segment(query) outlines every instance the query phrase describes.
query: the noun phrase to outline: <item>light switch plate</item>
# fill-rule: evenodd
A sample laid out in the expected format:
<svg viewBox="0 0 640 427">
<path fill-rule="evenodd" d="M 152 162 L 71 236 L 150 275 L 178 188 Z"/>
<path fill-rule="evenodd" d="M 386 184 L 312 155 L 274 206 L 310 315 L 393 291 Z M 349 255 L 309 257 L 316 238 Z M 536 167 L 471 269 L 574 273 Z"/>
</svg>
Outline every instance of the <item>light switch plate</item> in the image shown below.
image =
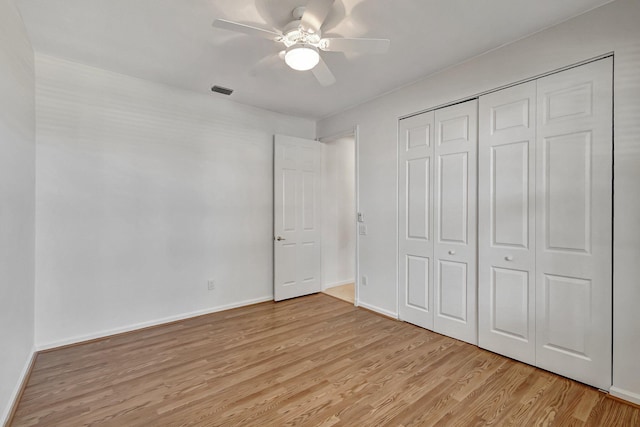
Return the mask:
<svg viewBox="0 0 640 427">
<path fill-rule="evenodd" d="M 359 234 L 362 235 L 367 235 L 367 226 L 364 224 L 359 224 Z"/>
</svg>

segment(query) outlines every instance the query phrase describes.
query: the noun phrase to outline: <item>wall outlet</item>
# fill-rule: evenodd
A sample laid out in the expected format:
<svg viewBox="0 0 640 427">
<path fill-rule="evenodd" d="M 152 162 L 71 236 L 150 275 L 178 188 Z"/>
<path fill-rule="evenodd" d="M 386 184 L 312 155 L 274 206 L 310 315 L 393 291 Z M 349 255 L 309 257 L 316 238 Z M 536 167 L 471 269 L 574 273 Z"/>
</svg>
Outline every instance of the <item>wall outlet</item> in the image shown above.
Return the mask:
<svg viewBox="0 0 640 427">
<path fill-rule="evenodd" d="M 368 280 L 367 276 L 364 276 L 364 274 L 361 278 L 361 285 L 366 286 L 367 286 L 368 282 Z"/>
<path fill-rule="evenodd" d="M 209 292 L 215 289 L 215 284 L 214 280 L 208 280 L 207 284 Z"/>
</svg>

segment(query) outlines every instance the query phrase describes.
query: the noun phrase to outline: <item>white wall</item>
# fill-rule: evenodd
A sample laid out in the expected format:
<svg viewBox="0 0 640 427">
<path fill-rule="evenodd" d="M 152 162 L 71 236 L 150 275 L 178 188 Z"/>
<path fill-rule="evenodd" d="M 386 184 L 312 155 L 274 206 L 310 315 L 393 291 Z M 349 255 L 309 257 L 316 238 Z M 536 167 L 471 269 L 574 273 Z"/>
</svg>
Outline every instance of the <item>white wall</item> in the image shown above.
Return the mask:
<svg viewBox="0 0 640 427">
<path fill-rule="evenodd" d="M 604 54 L 615 51 L 615 151 L 614 287 L 614 359 L 612 392 L 640 404 L 640 312 L 637 308 L 640 298 L 640 194 L 638 187 L 640 178 L 640 0 L 618 0 L 605 6 L 519 41 L 488 53 L 382 97 L 320 121 L 318 125 L 318 137 L 331 134 L 359 125 L 359 185 L 360 209 L 367 217 L 368 235 L 360 238 L 360 274 L 368 276 L 369 284 L 360 288 L 359 299 L 369 307 L 392 313 L 397 313 L 397 117 L 444 104 Z"/>
<path fill-rule="evenodd" d="M 34 89 L 34 56 L 20 17 L 12 2 L 8 0 L 0 0 L 0 349 L 0 426 L 5 421 L 33 352 L 34 322 L 34 208 L 35 186 L 35 112 Z"/>
<path fill-rule="evenodd" d="M 36 344 L 41 349 L 179 317 L 272 298 L 272 181 L 273 133 L 314 138 L 316 123 L 237 104 L 207 91 L 198 94 L 46 56 L 36 55 L 37 144 L 36 265 Z M 207 291 L 207 279 L 215 279 L 216 290 Z"/>
<path fill-rule="evenodd" d="M 348 283 L 353 283 L 355 279 L 355 211 L 356 207 L 355 182 L 355 140 L 353 136 L 322 142 L 322 238 L 322 285 L 323 289 Z"/>
</svg>

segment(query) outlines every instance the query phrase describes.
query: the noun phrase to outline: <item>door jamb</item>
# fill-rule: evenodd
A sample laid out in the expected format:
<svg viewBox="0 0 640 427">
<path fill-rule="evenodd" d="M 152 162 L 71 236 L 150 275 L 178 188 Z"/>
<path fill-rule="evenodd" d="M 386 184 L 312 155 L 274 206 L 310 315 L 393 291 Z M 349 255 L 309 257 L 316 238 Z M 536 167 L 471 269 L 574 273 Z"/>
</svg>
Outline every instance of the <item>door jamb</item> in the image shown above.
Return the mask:
<svg viewBox="0 0 640 427">
<path fill-rule="evenodd" d="M 357 215 L 360 210 L 359 160 L 359 126 L 355 125 L 354 127 L 346 130 L 331 134 L 327 136 L 315 138 L 322 143 L 350 136 L 354 138 L 354 146 L 355 154 L 354 158 L 355 162 L 354 168 L 355 180 L 355 212 L 353 212 L 353 219 L 355 223 L 355 253 L 354 286 L 355 290 L 354 301 L 354 306 L 359 306 L 360 285 L 360 253 L 359 224 L 356 219 Z"/>
</svg>

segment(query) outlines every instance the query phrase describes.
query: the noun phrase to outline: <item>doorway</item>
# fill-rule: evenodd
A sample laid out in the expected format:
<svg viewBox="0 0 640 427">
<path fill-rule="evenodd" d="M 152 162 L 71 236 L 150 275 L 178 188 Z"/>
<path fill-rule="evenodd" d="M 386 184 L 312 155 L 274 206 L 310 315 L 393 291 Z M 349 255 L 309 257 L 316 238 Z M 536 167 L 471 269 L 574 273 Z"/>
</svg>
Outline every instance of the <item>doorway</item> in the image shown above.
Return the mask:
<svg viewBox="0 0 640 427">
<path fill-rule="evenodd" d="M 357 136 L 356 129 L 334 136 L 321 139 L 321 221 L 321 277 L 322 289 L 324 293 L 357 305 L 357 288 L 356 284 L 358 240 L 357 226 Z"/>
</svg>

